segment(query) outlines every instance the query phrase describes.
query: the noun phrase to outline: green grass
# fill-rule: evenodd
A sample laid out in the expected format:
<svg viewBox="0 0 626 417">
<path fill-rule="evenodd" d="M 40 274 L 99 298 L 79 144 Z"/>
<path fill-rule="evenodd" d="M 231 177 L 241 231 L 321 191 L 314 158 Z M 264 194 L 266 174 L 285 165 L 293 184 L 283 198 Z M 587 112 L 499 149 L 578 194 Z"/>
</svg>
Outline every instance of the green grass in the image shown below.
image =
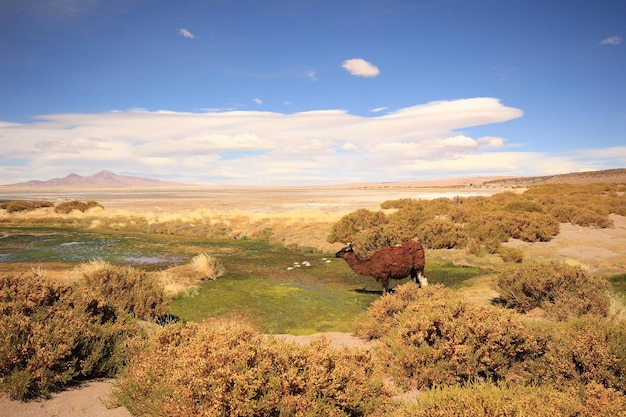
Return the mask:
<svg viewBox="0 0 626 417">
<path fill-rule="evenodd" d="M 105 233 L 68 229 L 36 228 L 0 228 L 0 262 L 26 262 L 36 266 L 43 262 L 65 262 L 68 268 L 78 263 L 100 258 L 115 264 L 123 264 L 133 260 L 149 259 L 155 262 L 143 264 L 143 268 L 157 270 L 187 262 L 198 253 L 207 252 L 218 257 L 226 269 L 226 274 L 218 280 L 203 282 L 198 292 L 191 296 L 171 300 L 171 314 L 185 321 L 198 321 L 222 315 L 244 315 L 256 322 L 263 331 L 270 333 L 308 334 L 326 331 L 338 331 L 351 332 L 354 320 L 365 311 L 374 300 L 381 296 L 381 286 L 372 277 L 356 275 L 343 260 L 327 254 L 289 250 L 283 246 L 259 240 L 206 239 L 173 235 L 156 235 L 121 233 Z M 431 265 L 427 263 L 426 274 L 431 284 L 442 283 L 447 286 L 458 287 L 466 280 L 484 273 L 481 269 L 460 267 L 440 261 Z M 311 265 L 287 270 L 297 262 L 302 265 L 305 260 Z M 392 281 L 392 287 L 408 281 Z"/>
<path fill-rule="evenodd" d="M 626 274 L 620 274 L 622 275 L 617 275 L 609 278 L 609 282 L 610 282 L 612 287 L 615 292 L 620 294 L 626 296 Z"/>
</svg>

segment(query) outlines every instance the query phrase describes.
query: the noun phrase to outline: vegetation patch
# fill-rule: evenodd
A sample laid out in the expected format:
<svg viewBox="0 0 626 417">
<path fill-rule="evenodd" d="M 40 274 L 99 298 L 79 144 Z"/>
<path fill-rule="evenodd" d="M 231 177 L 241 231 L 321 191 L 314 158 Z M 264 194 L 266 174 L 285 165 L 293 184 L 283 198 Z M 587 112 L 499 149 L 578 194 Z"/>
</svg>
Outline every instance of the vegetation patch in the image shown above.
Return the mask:
<svg viewBox="0 0 626 417">
<path fill-rule="evenodd" d="M 609 290 L 609 283 L 603 278 L 587 274 L 581 267 L 573 266 L 560 262 L 532 262 L 522 265 L 518 265 L 504 269 L 495 281 L 493 287 L 499 293 L 502 304 L 519 312 L 524 313 L 536 308 L 542 308 L 550 317 L 564 320 L 571 316 L 576 317 L 587 315 L 607 316 L 610 307 Z"/>
<path fill-rule="evenodd" d="M 113 377 L 126 362 L 125 342 L 138 333 L 138 328 L 125 312 L 119 310 L 98 292 L 85 285 L 80 286 L 54 283 L 34 274 L 19 275 L 0 275 L 0 312 L 2 316 L 0 323 L 0 389 L 8 393 L 12 398 L 24 400 L 48 394 L 83 379 L 101 377 Z"/>
<path fill-rule="evenodd" d="M 329 242 L 353 243 L 360 256 L 368 256 L 377 249 L 417 238 L 427 247 L 433 249 L 467 248 L 468 252 L 477 255 L 483 249 L 489 253 L 497 253 L 501 244 L 511 238 L 529 242 L 542 242 L 550 240 L 559 233 L 560 223 L 570 223 L 587 227 L 608 228 L 614 225 L 608 214 L 626 214 L 626 199 L 623 184 L 593 184 L 584 186 L 546 185 L 532 187 L 524 193 L 503 192 L 490 197 L 442 198 L 431 200 L 402 199 L 384 202 L 381 206 L 383 211 L 360 209 L 346 215 L 334 224 L 327 238 Z M 520 262 L 520 253 L 505 251 L 500 254 L 506 262 Z"/>
<path fill-rule="evenodd" d="M 248 324 L 231 321 L 212 321 L 195 324 L 167 326 L 141 346 L 136 346 L 129 366 L 117 380 L 113 398 L 137 415 L 178 417 L 236 415 L 240 416 L 301 415 L 354 416 L 379 415 L 389 406 L 389 393 L 385 388 L 368 351 L 360 349 L 334 349 L 325 338 L 315 338 L 309 346 L 301 346 L 265 337 Z"/>
<path fill-rule="evenodd" d="M 523 386 L 506 384 L 474 383 L 464 387 L 457 386 L 428 390 L 418 397 L 416 404 L 406 406 L 396 415 L 406 417 L 440 417 L 463 416 L 519 416 L 530 415 L 538 417 L 593 417 L 609 417 L 621 415 L 626 408 L 626 398 L 623 393 L 597 384 L 591 384 L 579 389 L 560 390 L 550 386 Z"/>
</svg>

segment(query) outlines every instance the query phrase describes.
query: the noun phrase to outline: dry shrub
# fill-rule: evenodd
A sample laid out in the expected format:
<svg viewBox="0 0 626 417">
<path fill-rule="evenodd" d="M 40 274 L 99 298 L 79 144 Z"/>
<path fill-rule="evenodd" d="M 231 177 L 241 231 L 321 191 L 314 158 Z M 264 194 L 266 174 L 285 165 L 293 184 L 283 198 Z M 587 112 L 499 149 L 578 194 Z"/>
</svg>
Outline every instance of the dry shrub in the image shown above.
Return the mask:
<svg viewBox="0 0 626 417">
<path fill-rule="evenodd" d="M 0 209 L 5 209 L 8 213 L 23 212 L 31 211 L 40 208 L 54 207 L 54 203 L 46 201 L 8 201 L 10 202 L 0 203 Z"/>
<path fill-rule="evenodd" d="M 594 382 L 609 388 L 626 392 L 626 327 L 623 322 L 585 318 L 564 323 L 549 330 L 551 340 L 548 351 L 543 360 L 544 380 L 558 386 L 579 386 Z"/>
<path fill-rule="evenodd" d="M 339 221 L 334 224 L 330 233 L 327 239 L 328 242 L 333 243 L 337 242 L 346 243 L 352 242 L 357 234 L 364 230 L 378 227 L 388 222 L 387 216 L 382 212 L 376 212 L 366 209 L 359 209 L 351 213 L 342 217 Z"/>
<path fill-rule="evenodd" d="M 504 262 L 513 263 L 521 263 L 523 260 L 523 253 L 520 249 L 508 247 L 504 247 L 500 246 L 497 251 L 501 258 Z"/>
<path fill-rule="evenodd" d="M 609 285 L 606 280 L 597 276 L 588 276 L 582 268 L 559 262 L 534 262 L 507 268 L 499 274 L 493 285 L 494 289 L 499 293 L 501 301 L 504 306 L 523 313 L 538 307 L 543 308 L 550 317 L 563 320 L 571 316 L 594 315 L 607 316 L 610 304 L 608 289 Z"/>
<path fill-rule="evenodd" d="M 527 368 L 544 353 L 545 341 L 529 330 L 510 312 L 497 308 L 476 306 L 461 298 L 452 291 L 441 286 L 431 286 L 420 289 L 413 282 L 400 287 L 400 297 L 394 294 L 383 297 L 372 304 L 363 325 L 357 327 L 357 332 L 368 332 L 367 336 L 378 335 L 383 343 L 378 352 L 380 361 L 388 365 L 390 373 L 398 384 L 405 387 L 419 389 L 481 380 L 492 381 L 508 380 L 525 381 L 531 377 Z"/>
<path fill-rule="evenodd" d="M 468 237 L 462 225 L 455 223 L 450 220 L 441 218 L 437 218 L 423 222 L 417 229 L 418 235 L 423 242 L 428 248 L 437 249 L 449 249 L 459 247 L 465 247 L 467 242 Z"/>
<path fill-rule="evenodd" d="M 519 416 L 550 417 L 605 417 L 624 416 L 626 408 L 626 398 L 623 393 L 593 383 L 579 389 L 559 390 L 549 386 L 501 386 L 488 383 L 486 384 L 472 384 L 467 387 L 450 387 L 428 390 L 419 397 L 417 404 L 406 406 L 397 415 L 407 417 L 435 417 L 492 416 L 512 417 Z"/>
<path fill-rule="evenodd" d="M 45 396 L 74 382 L 88 378 L 113 376 L 126 360 L 123 345 L 126 340 L 137 333 L 137 329 L 122 312 L 118 311 L 101 296 L 87 288 L 54 283 L 34 275 L 1 275 L 0 280 L 0 312 L 2 316 L 0 323 L 0 388 L 15 399 L 25 400 L 40 396 Z"/>
<path fill-rule="evenodd" d="M 478 256 L 482 255 L 482 249 L 479 242 L 476 239 L 472 238 L 468 240 L 467 245 L 465 250 L 467 254 Z"/>
<path fill-rule="evenodd" d="M 214 280 L 224 275 L 226 271 L 223 265 L 216 256 L 206 253 L 202 253 L 192 257 L 190 264 L 194 271 L 198 274 L 200 279 L 207 279 Z"/>
<path fill-rule="evenodd" d="M 95 207 L 103 208 L 98 202 L 94 201 L 83 202 L 76 200 L 72 200 L 74 201 L 69 201 L 60 203 L 55 207 L 54 212 L 61 214 L 66 214 L 70 213 L 75 210 L 83 212 Z"/>
<path fill-rule="evenodd" d="M 84 284 L 92 288 L 120 309 L 129 313 L 141 320 L 153 321 L 167 313 L 168 306 L 165 300 L 162 288 L 156 280 L 152 278 L 144 271 L 130 267 L 105 266 L 104 268 L 96 269 L 92 272 L 83 273 Z"/>
<path fill-rule="evenodd" d="M 367 349 L 338 349 L 330 347 L 328 341 L 322 338 L 315 338 L 308 347 L 265 337 L 248 324 L 231 321 L 212 321 L 195 324 L 169 326 L 159 331 L 143 346 L 137 346 L 128 367 L 117 380 L 113 395 L 114 399 L 134 414 L 146 416 L 277 416 L 281 415 L 370 416 L 381 415 L 389 398 L 381 380 L 375 374 L 375 369 Z"/>
</svg>

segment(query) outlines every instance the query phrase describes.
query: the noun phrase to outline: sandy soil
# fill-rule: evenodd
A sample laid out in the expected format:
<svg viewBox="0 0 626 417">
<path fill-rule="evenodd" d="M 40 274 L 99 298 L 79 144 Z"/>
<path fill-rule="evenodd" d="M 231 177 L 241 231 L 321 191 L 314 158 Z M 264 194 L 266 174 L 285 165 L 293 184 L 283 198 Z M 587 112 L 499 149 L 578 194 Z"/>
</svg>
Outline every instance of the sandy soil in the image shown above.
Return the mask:
<svg viewBox="0 0 626 417">
<path fill-rule="evenodd" d="M 415 189 L 314 189 L 298 190 L 291 188 L 279 190 L 256 190 L 251 193 L 237 193 L 232 190 L 206 190 L 202 193 L 173 195 L 171 191 L 158 193 L 154 190 L 147 190 L 143 193 L 136 191 L 121 190 L 116 196 L 112 190 L 104 192 L 100 190 L 97 195 L 73 194 L 47 194 L 43 192 L 35 198 L 53 197 L 57 199 L 93 199 L 105 203 L 106 207 L 142 209 L 156 209 L 155 199 L 162 205 L 161 210 L 188 210 L 205 207 L 233 210 L 239 209 L 283 212 L 295 209 L 318 209 L 322 211 L 354 210 L 361 207 L 375 209 L 384 201 L 401 198 L 428 198 L 424 193 L 433 192 L 439 193 L 446 192 L 444 196 L 465 195 L 490 195 L 500 190 L 470 189 L 461 190 L 454 188 L 445 190 Z M 626 217 L 612 216 L 616 226 L 612 229 L 600 229 L 584 228 L 567 224 L 562 225 L 560 234 L 549 242 L 533 243 L 510 241 L 508 245 L 520 248 L 524 253 L 524 259 L 536 259 L 541 260 L 558 259 L 581 265 L 595 273 L 612 274 L 626 273 Z M 24 403 L 10 400 L 6 397 L 0 397 L 0 417 L 49 417 L 53 416 L 126 417 L 132 415 L 124 408 L 106 408 L 105 403 L 113 383 L 109 380 L 87 382 L 76 388 L 53 395 L 51 399 Z M 479 277 L 471 287 L 463 290 L 469 298 L 481 303 L 487 303 L 495 294 L 488 288 L 489 277 Z M 364 346 L 364 341 L 351 335 L 342 333 L 326 333 L 333 346 Z M 308 343 L 312 336 L 277 335 L 277 337 L 298 343 Z M 7 196 L 5 192 L 0 192 L 0 198 L 15 199 L 16 195 Z"/>
</svg>

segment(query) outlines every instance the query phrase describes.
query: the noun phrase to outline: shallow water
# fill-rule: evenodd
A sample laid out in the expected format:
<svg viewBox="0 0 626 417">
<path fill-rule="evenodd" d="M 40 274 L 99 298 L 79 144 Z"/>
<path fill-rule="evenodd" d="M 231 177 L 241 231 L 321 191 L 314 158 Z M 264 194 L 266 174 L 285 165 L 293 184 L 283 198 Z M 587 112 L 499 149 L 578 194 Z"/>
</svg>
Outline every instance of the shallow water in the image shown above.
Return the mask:
<svg viewBox="0 0 626 417">
<path fill-rule="evenodd" d="M 146 264 L 161 264 L 182 262 L 184 257 L 167 254 L 154 254 L 154 248 L 139 244 L 127 238 L 88 232 L 65 230 L 43 229 L 0 229 L 0 263 L 5 262 L 64 262 L 77 263 L 89 261 L 93 259 L 101 259 L 115 263 Z"/>
</svg>

